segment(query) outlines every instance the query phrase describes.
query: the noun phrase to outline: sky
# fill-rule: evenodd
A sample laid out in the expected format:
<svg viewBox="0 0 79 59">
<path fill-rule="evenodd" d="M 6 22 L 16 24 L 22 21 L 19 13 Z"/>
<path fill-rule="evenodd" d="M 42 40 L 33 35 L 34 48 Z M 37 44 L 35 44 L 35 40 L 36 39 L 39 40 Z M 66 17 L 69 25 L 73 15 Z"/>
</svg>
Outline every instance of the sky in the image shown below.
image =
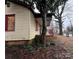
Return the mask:
<svg viewBox="0 0 79 59">
<path fill-rule="evenodd" d="M 63 16 L 65 17 L 61 18 L 65 20 L 63 24 L 64 26 L 65 27 L 70 26 L 72 24 L 73 26 L 73 0 L 68 0 L 65 6 L 63 14 Z"/>
</svg>

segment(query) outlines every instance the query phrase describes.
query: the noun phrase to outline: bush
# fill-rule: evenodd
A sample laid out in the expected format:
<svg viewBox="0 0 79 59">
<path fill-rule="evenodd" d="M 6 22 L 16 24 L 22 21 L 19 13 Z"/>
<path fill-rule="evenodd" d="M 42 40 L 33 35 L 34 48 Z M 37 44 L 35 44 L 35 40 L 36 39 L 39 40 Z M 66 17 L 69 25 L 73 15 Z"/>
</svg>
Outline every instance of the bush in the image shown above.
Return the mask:
<svg viewBox="0 0 79 59">
<path fill-rule="evenodd" d="M 32 38 L 32 43 L 33 47 L 38 48 L 39 47 L 43 47 L 43 45 L 40 39 L 40 36 L 38 35 L 37 34 L 33 40 Z"/>
</svg>

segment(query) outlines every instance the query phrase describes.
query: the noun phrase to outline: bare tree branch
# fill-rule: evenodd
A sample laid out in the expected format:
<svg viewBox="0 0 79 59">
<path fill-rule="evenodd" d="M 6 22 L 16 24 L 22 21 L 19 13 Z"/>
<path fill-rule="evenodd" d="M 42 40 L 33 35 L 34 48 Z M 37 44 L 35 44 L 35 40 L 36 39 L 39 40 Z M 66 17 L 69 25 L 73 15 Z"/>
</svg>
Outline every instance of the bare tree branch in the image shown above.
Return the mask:
<svg viewBox="0 0 79 59">
<path fill-rule="evenodd" d="M 61 16 L 64 10 L 65 6 L 66 3 L 65 2 L 60 13 L 60 17 Z"/>
</svg>

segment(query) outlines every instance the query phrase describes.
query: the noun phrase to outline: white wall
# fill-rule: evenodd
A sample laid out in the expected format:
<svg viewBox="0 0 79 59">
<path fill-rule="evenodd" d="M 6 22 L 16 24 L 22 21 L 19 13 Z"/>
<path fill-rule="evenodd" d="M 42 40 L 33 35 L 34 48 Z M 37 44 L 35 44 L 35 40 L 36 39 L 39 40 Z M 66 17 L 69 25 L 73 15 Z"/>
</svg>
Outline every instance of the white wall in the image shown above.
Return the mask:
<svg viewBox="0 0 79 59">
<path fill-rule="evenodd" d="M 28 39 L 26 40 L 33 38 L 35 35 L 35 23 L 34 18 L 31 12 L 30 13 L 30 9 L 29 11 L 28 9 L 18 5 L 11 3 L 10 7 L 5 6 L 5 14 L 15 14 L 15 31 L 10 32 L 6 32 L 5 35 L 6 40 L 17 40 L 15 39 L 23 40 L 21 39 L 25 40 Z"/>
<path fill-rule="evenodd" d="M 29 28 L 30 32 L 30 39 L 31 39 L 35 36 L 36 32 L 35 29 L 36 31 L 35 27 L 36 29 L 35 19 L 33 15 L 33 14 L 30 13 L 30 17 L 31 16 L 29 21 L 30 23 L 29 22 L 30 26 L 30 30 Z"/>
</svg>

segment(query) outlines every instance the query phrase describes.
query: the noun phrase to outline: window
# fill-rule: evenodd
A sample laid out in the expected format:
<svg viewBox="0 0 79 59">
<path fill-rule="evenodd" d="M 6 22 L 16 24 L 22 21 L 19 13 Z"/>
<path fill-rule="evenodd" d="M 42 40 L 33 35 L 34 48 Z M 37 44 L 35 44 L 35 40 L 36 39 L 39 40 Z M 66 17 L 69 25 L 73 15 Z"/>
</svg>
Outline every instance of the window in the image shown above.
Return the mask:
<svg viewBox="0 0 79 59">
<path fill-rule="evenodd" d="M 5 31 L 14 31 L 15 29 L 15 15 L 13 14 L 8 14 L 10 15 L 5 15 Z"/>
</svg>

